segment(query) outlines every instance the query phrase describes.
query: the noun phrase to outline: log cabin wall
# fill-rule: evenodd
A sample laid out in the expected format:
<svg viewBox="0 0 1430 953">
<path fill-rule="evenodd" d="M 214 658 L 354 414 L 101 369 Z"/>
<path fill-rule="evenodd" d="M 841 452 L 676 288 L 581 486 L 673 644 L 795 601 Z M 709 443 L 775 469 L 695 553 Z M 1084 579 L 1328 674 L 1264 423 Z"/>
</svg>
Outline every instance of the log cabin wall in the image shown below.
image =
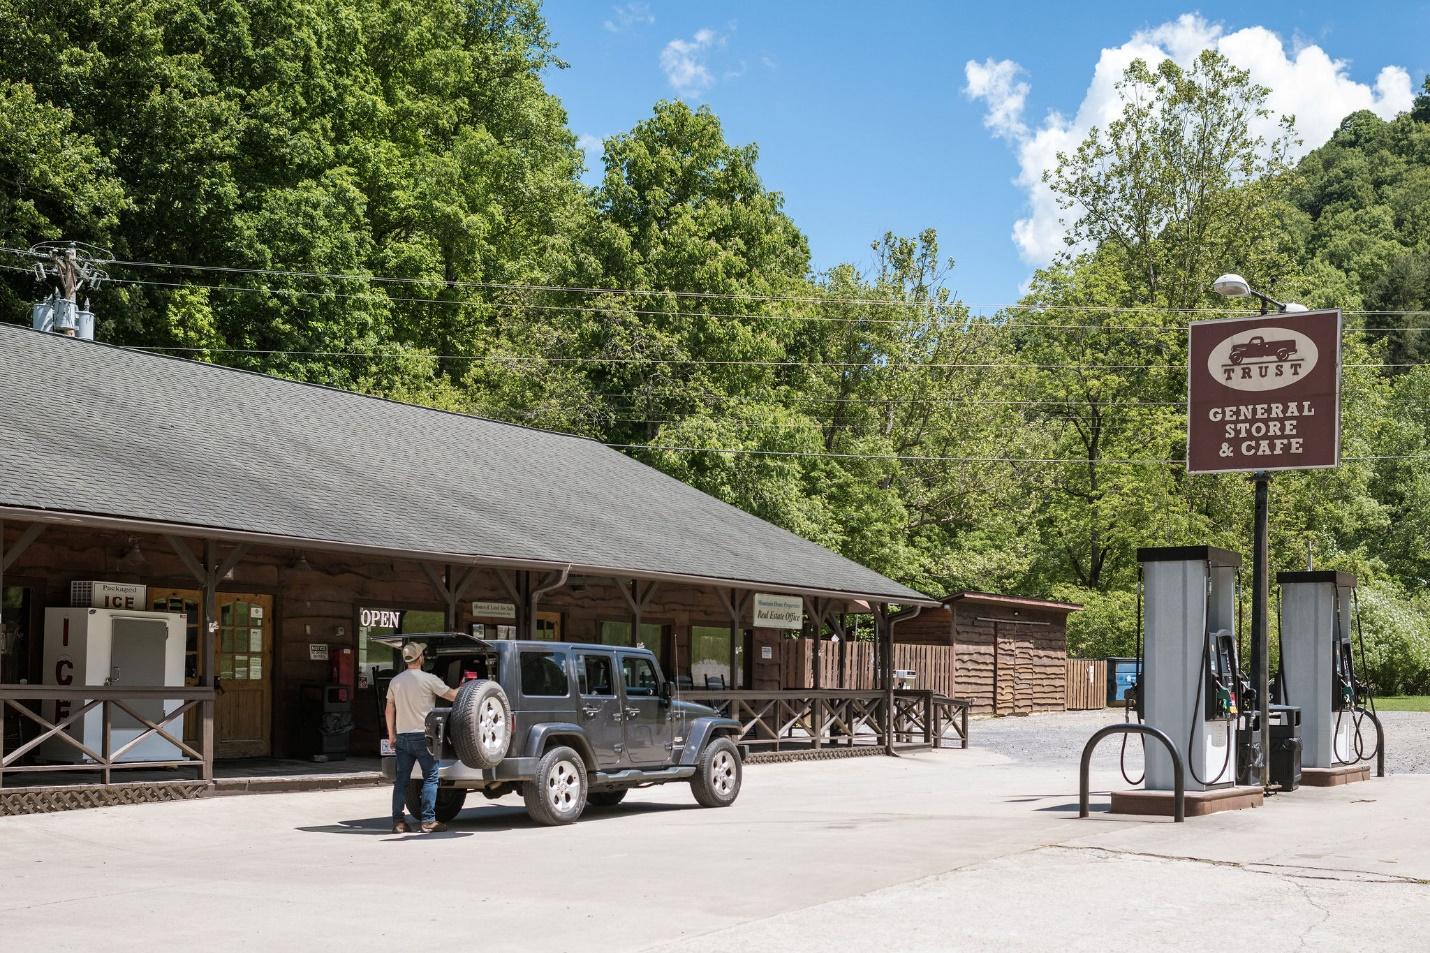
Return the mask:
<svg viewBox="0 0 1430 953">
<path fill-rule="evenodd" d="M 950 620 L 955 656 L 957 696 L 969 699 L 973 713 L 1016 714 L 1064 710 L 1066 705 L 1066 616 L 1074 607 L 1062 608 L 977 602 L 967 598 L 950 603 Z"/>
<path fill-rule="evenodd" d="M 346 647 L 358 658 L 359 613 L 364 608 L 418 613 L 439 629 L 447 606 L 417 561 L 252 546 L 219 586 L 220 594 L 254 594 L 272 597 L 272 642 L 262 666 L 271 687 L 271 755 L 283 757 L 299 756 L 299 701 L 303 685 L 327 683 L 331 662 L 311 659 L 310 645 L 326 645 L 330 655 Z M 150 591 L 175 590 L 197 593 L 200 588 L 163 537 L 50 525 L 4 574 L 5 589 L 29 591 L 27 607 L 6 609 L 6 627 L 24 635 L 7 642 L 5 678 L 41 683 L 44 679 L 43 630 L 45 607 L 69 606 L 71 581 L 98 580 L 146 584 Z M 669 678 L 689 670 L 691 627 L 732 628 L 729 613 L 714 588 L 662 582 L 642 610 L 642 625 L 660 625 L 660 644 L 651 644 Z M 561 641 L 600 642 L 602 622 L 631 623 L 630 608 L 613 579 L 574 576 L 566 587 L 542 594 L 536 611 L 558 620 Z M 783 631 L 749 627 L 750 609 L 746 605 L 732 642 L 735 665 L 732 686 L 774 691 L 781 688 Z M 513 603 L 496 569 L 478 570 L 458 604 L 457 627 L 461 632 L 480 622 L 491 638 L 497 625 L 516 626 L 510 617 L 473 615 L 473 602 Z M 359 675 L 354 686 L 352 754 L 365 755 L 375 752 L 381 724 L 376 686 L 364 684 Z M 25 528 L 12 521 L 4 526 L 6 544 L 13 545 Z M 195 554 L 202 556 L 202 543 L 189 541 Z M 220 559 L 231 547 L 219 544 Z M 131 555 L 136 542 L 141 557 Z"/>
</svg>

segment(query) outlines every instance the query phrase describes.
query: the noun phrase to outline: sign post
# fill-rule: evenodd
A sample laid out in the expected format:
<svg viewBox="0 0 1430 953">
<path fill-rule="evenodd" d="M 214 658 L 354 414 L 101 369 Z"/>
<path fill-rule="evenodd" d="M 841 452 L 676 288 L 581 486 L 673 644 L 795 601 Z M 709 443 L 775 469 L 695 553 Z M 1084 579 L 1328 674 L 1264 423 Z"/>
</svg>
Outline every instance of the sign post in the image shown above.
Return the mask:
<svg viewBox="0 0 1430 953">
<path fill-rule="evenodd" d="M 1268 549 L 1270 471 L 1337 467 L 1339 460 L 1339 408 L 1341 317 L 1339 310 L 1192 323 L 1189 338 L 1187 471 L 1191 473 L 1252 472 L 1255 485 L 1255 531 L 1253 551 L 1252 678 L 1258 695 L 1259 750 L 1257 757 L 1262 787 L 1269 785 L 1269 653 L 1268 648 L 1269 556 Z"/>
</svg>

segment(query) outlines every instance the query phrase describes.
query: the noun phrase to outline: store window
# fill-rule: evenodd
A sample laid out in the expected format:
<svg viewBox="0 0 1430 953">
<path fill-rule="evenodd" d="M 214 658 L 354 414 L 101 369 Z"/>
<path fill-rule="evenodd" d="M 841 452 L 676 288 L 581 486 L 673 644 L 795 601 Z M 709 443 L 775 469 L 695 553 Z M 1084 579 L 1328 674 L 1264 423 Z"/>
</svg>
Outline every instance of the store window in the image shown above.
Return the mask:
<svg viewBox="0 0 1430 953">
<path fill-rule="evenodd" d="M 702 626 L 691 626 L 690 670 L 692 683 L 694 688 L 723 689 L 736 687 L 736 671 L 732 630 L 728 627 Z"/>
<path fill-rule="evenodd" d="M 217 652 L 219 680 L 240 681 L 261 681 L 264 677 L 264 642 L 265 610 L 263 606 L 239 600 L 219 606 L 219 625 Z"/>
<path fill-rule="evenodd" d="M 599 630 L 599 641 L 604 644 L 619 646 L 631 646 L 631 623 L 622 621 L 602 621 Z M 660 647 L 664 626 L 657 623 L 641 623 L 639 646 L 654 650 Z"/>
<path fill-rule="evenodd" d="M 11 585 L 5 587 L 0 595 L 0 603 L 3 607 L 0 625 L 0 683 L 14 684 L 29 679 L 30 658 L 32 652 L 38 652 L 37 641 L 31 637 L 30 627 L 32 610 L 32 590 L 25 586 Z"/>
<path fill-rule="evenodd" d="M 358 613 L 357 639 L 358 671 L 358 688 L 365 688 L 376 684 L 379 673 L 390 673 L 395 669 L 394 650 L 376 643 L 372 639 L 402 634 L 446 631 L 446 616 L 442 610 L 401 610 L 363 606 Z"/>
<path fill-rule="evenodd" d="M 551 641 L 561 641 L 561 614 L 554 612 L 538 612 L 536 622 L 534 638 L 538 640 Z"/>
</svg>

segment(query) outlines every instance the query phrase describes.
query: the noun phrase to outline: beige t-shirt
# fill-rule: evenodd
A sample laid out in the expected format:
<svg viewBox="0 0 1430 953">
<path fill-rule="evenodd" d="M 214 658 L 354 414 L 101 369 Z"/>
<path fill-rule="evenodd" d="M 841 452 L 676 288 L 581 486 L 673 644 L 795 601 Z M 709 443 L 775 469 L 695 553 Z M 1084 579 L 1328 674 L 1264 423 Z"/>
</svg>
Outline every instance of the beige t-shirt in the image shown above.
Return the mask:
<svg viewBox="0 0 1430 953">
<path fill-rule="evenodd" d="M 424 732 L 426 715 L 435 707 L 436 699 L 450 690 L 444 681 L 433 673 L 407 668 L 389 682 L 387 699 L 394 703 L 396 711 L 396 733 Z"/>
</svg>

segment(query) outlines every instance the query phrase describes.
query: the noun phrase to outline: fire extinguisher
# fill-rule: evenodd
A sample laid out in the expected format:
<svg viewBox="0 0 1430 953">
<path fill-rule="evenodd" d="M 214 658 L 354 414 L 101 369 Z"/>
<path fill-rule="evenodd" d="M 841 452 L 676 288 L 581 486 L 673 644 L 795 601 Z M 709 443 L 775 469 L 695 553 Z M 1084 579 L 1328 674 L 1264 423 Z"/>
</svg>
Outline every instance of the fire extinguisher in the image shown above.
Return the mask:
<svg viewBox="0 0 1430 953">
<path fill-rule="evenodd" d="M 354 662 L 353 649 L 349 647 L 336 647 L 331 651 L 330 660 L 330 684 L 342 686 L 351 690 L 354 680 Z"/>
</svg>

